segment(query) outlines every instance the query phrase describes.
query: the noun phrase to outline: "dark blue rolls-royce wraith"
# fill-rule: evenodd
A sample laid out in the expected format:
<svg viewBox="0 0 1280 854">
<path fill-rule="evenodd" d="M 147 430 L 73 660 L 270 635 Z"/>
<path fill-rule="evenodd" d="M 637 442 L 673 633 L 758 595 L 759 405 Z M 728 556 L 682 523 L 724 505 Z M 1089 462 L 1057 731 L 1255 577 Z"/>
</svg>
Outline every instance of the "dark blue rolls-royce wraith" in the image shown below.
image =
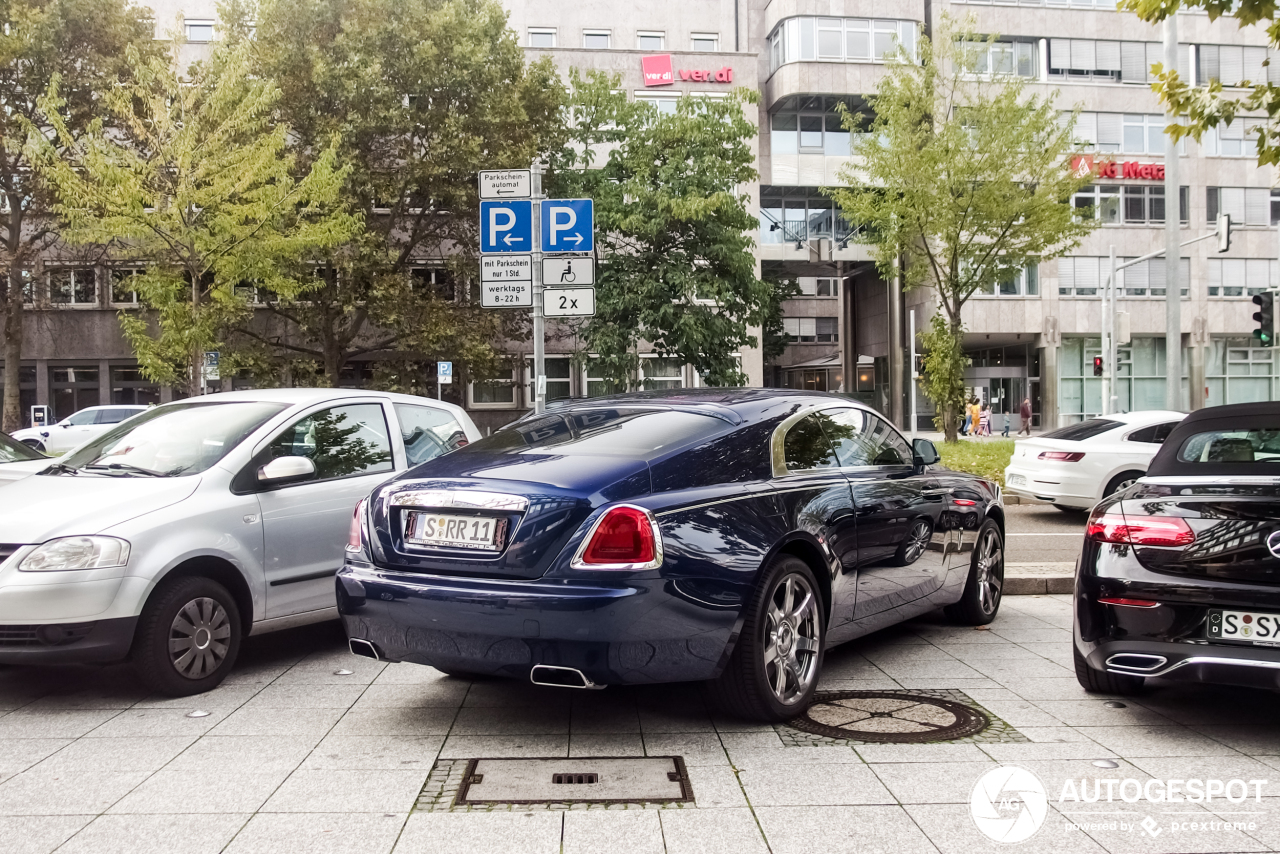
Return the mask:
<svg viewBox="0 0 1280 854">
<path fill-rule="evenodd" d="M 988 624 L 999 608 L 1003 578 L 1004 515 L 999 487 L 986 479 L 941 468 L 933 443 L 918 439 L 913 445 L 874 411 L 837 396 L 768 389 L 714 389 L 629 394 L 566 403 L 408 471 L 379 487 L 357 509 L 337 586 L 339 605 L 354 653 L 385 660 L 421 663 L 456 675 L 494 674 L 569 688 L 709 679 L 713 695 L 731 711 L 758 720 L 783 720 L 798 714 L 813 697 L 826 648 L 940 607 L 963 624 Z"/>
</svg>

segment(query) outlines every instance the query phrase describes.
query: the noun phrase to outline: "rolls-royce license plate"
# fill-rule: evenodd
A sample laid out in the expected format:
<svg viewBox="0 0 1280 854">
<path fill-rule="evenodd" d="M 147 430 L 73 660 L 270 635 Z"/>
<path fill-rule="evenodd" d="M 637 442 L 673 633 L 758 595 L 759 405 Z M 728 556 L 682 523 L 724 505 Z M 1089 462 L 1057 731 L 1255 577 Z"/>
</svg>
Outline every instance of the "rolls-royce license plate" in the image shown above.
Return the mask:
<svg viewBox="0 0 1280 854">
<path fill-rule="evenodd" d="M 422 546 L 496 551 L 500 549 L 499 533 L 501 520 L 492 518 L 460 516 L 423 511 L 410 511 L 406 516 L 405 541 L 410 544 Z"/>
</svg>

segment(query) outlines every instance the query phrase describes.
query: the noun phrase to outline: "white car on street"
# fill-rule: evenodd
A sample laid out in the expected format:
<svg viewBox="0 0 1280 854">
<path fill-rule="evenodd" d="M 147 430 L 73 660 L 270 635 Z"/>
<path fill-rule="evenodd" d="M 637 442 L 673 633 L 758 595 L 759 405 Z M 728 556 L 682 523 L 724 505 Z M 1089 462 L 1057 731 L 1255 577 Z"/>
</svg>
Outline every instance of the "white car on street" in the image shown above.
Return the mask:
<svg viewBox="0 0 1280 854">
<path fill-rule="evenodd" d="M 144 405 L 121 405 L 87 407 L 52 425 L 22 429 L 11 434 L 12 438 L 37 450 L 52 455 L 61 455 L 109 430 L 113 426 L 147 409 Z"/>
<path fill-rule="evenodd" d="M 25 478 L 47 467 L 52 461 L 46 456 L 19 442 L 13 440 L 7 435 L 0 433 L 0 485 Z"/>
<path fill-rule="evenodd" d="M 1005 471 L 1005 492 L 1049 501 L 1062 510 L 1086 510 L 1103 498 L 1127 486 L 1143 475 L 1164 440 L 1186 414 L 1172 411 L 1140 411 L 1090 419 L 1032 438 L 1017 441 L 1011 460 Z"/>
<path fill-rule="evenodd" d="M 202 692 L 217 686 L 231 669 L 243 637 L 337 617 L 335 586 L 356 505 L 382 480 L 480 438 L 466 412 L 450 404 L 405 395 L 338 389 L 285 389 L 232 392 L 193 398 L 151 408 L 57 460 L 49 460 L 43 471 L 0 489 L 0 664 L 132 661 L 144 681 L 155 690 L 177 696 Z"/>
</svg>

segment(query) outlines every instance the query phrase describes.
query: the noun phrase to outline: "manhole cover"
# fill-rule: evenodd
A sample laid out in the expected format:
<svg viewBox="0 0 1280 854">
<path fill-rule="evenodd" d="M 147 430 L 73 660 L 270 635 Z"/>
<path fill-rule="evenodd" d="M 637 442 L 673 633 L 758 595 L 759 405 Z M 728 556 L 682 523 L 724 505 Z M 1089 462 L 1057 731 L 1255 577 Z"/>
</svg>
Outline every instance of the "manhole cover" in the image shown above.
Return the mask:
<svg viewBox="0 0 1280 854">
<path fill-rule="evenodd" d="M 590 757 L 566 759 L 473 759 L 468 762 L 454 805 L 542 804 L 601 803 L 688 802 L 694 799 L 682 757 L 650 757 L 604 758 Z"/>
<path fill-rule="evenodd" d="M 861 691 L 820 693 L 804 714 L 788 722 L 790 727 L 822 736 L 869 742 L 894 743 L 913 743 L 947 741 L 976 734 L 991 724 L 986 715 L 974 708 L 954 701 L 903 692 Z"/>
</svg>

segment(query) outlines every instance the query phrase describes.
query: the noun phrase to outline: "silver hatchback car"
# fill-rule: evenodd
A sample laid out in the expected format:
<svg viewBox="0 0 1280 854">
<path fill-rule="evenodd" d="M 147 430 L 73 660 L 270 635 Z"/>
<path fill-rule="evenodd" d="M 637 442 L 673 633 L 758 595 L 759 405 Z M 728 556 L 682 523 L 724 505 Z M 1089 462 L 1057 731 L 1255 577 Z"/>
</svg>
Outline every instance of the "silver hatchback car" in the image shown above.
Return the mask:
<svg viewBox="0 0 1280 854">
<path fill-rule="evenodd" d="M 0 490 L 0 664 L 132 661 L 144 681 L 155 690 L 177 696 L 203 692 L 218 685 L 232 667 L 243 637 L 337 617 L 334 583 L 356 506 L 383 479 L 480 438 L 464 410 L 449 404 L 405 395 L 337 389 L 285 389 L 222 393 L 162 405 L 135 416 L 27 478 Z"/>
</svg>

